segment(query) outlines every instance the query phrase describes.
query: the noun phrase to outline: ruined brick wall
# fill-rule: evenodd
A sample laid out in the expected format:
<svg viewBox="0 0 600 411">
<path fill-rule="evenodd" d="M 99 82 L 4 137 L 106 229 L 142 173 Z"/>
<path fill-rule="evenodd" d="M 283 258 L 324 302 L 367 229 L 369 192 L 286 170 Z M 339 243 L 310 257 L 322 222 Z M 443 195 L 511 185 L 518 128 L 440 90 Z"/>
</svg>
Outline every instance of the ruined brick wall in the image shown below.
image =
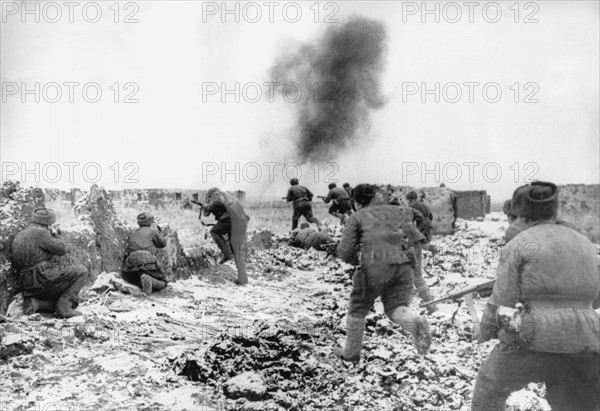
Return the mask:
<svg viewBox="0 0 600 411">
<path fill-rule="evenodd" d="M 559 217 L 566 220 L 575 226 L 579 231 L 595 242 L 600 242 L 600 185 L 571 184 L 559 186 Z"/>
<path fill-rule="evenodd" d="M 486 191 L 482 190 L 474 190 L 472 191 L 455 191 L 457 206 L 457 217 L 464 219 L 474 219 L 478 217 L 485 217 L 487 206 Z"/>
</svg>

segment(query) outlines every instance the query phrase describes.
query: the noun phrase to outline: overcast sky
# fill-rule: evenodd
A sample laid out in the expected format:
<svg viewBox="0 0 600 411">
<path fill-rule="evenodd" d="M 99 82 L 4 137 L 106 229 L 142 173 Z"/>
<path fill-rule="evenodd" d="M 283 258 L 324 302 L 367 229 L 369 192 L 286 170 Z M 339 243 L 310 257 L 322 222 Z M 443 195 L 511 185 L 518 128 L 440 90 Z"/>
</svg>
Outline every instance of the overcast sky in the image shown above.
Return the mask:
<svg viewBox="0 0 600 411">
<path fill-rule="evenodd" d="M 472 9 L 462 3 L 428 2 L 428 7 L 439 10 L 439 23 L 434 14 L 422 14 L 422 2 L 388 2 L 270 3 L 227 3 L 236 13 L 222 15 L 222 2 L 137 1 L 125 3 L 99 2 L 100 17 L 95 3 L 81 2 L 72 11 L 60 1 L 51 7 L 38 2 L 26 2 L 31 14 L 23 14 L 22 2 L 2 2 L 1 55 L 1 143 L 2 179 L 19 179 L 43 186 L 88 188 L 92 179 L 107 188 L 207 188 L 211 186 L 247 190 L 251 196 L 283 196 L 295 172 L 292 140 L 296 108 L 276 91 L 272 100 L 264 88 L 261 100 L 256 98 L 257 85 L 270 81 L 269 71 L 279 56 L 303 44 L 317 42 L 325 31 L 356 14 L 383 22 L 387 30 L 387 48 L 382 83 L 386 105 L 371 114 L 371 130 L 350 150 L 341 153 L 329 164 L 303 165 L 301 182 L 323 195 L 329 178 L 351 183 L 370 182 L 417 186 L 437 186 L 445 180 L 450 189 L 486 189 L 497 202 L 505 198 L 528 177 L 560 183 L 599 184 L 599 7 L 597 1 L 539 1 L 526 4 L 476 2 Z M 439 103 L 434 93 L 421 96 L 422 86 L 434 90 L 439 82 Z M 222 85 L 233 90 L 237 81 L 240 92 L 221 96 Z M 103 95 L 93 104 L 98 89 Z M 299 5 L 301 16 L 295 21 Z"/>
</svg>

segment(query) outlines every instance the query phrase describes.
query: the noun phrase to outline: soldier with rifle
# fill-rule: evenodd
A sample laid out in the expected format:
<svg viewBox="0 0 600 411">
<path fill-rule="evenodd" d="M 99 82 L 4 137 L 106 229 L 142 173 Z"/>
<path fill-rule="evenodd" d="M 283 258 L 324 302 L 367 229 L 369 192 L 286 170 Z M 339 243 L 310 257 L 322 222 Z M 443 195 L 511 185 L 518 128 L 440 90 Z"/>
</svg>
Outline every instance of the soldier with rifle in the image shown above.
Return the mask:
<svg viewBox="0 0 600 411">
<path fill-rule="evenodd" d="M 82 315 L 80 311 L 75 310 L 79 304 L 78 293 L 89 280 L 87 268 L 81 264 L 65 266 L 60 266 L 52 257 L 65 255 L 67 250 L 65 242 L 61 238 L 61 231 L 50 228 L 56 222 L 56 216 L 53 210 L 41 207 L 34 209 L 31 218 L 31 223 L 16 235 L 12 244 L 12 263 L 19 272 L 23 296 L 23 312 L 27 315 L 40 311 L 54 312 L 60 318 L 68 318 Z"/>
<path fill-rule="evenodd" d="M 234 282 L 239 285 L 244 285 L 248 283 L 248 279 L 245 262 L 245 256 L 247 241 L 246 233 L 247 229 L 247 225 L 250 218 L 245 212 L 240 202 L 235 197 L 216 188 L 211 188 L 207 193 L 205 203 L 191 200 L 196 204 L 201 206 L 200 219 L 204 216 L 208 216 L 212 213 L 217 221 L 212 227 L 210 231 L 211 236 L 223 254 L 219 264 L 222 264 L 234 258 L 238 272 L 238 279 Z"/>
<path fill-rule="evenodd" d="M 156 255 L 158 249 L 166 247 L 167 243 L 167 238 L 162 234 L 160 226 L 153 227 L 154 223 L 154 216 L 147 212 L 137 215 L 137 222 L 139 227 L 130 234 L 127 240 L 127 248 L 123 266 L 122 275 L 125 280 L 136 285 L 141 286 L 142 290 L 146 295 L 150 295 L 154 291 L 163 290 L 167 285 L 167 280 L 165 275 L 159 267 Z"/>
<path fill-rule="evenodd" d="M 320 221 L 313 216 L 313 213 L 311 203 L 313 197 L 313 193 L 305 187 L 299 184 L 298 178 L 294 178 L 290 180 L 291 187 L 288 189 L 287 196 L 283 198 L 289 203 L 293 203 L 292 231 L 297 228 L 300 217 L 304 216 L 307 221 L 311 223 L 315 223 L 320 229 L 321 225 Z"/>
<path fill-rule="evenodd" d="M 340 219 L 342 224 L 345 224 L 346 219 L 346 215 L 352 215 L 352 207 L 350 197 L 347 191 L 343 188 L 337 187 L 336 183 L 331 183 L 328 185 L 329 191 L 327 197 L 319 196 L 317 197 L 320 198 L 327 204 L 332 203 L 328 211 L 331 215 Z"/>
<path fill-rule="evenodd" d="M 481 342 L 496 338 L 500 341 L 480 367 L 475 385 L 471 410 L 504 410 L 506 400 L 511 393 L 521 389 L 531 382 L 544 382 L 546 386 L 546 399 L 553 410 L 598 411 L 600 402 L 600 315 L 594 310 L 600 308 L 600 275 L 595 247 L 587 238 L 557 220 L 558 192 L 556 185 L 545 182 L 534 182 L 516 189 L 511 208 L 526 223 L 526 228 L 520 232 L 502 249 L 493 292 L 484 311 L 476 338 Z"/>
</svg>

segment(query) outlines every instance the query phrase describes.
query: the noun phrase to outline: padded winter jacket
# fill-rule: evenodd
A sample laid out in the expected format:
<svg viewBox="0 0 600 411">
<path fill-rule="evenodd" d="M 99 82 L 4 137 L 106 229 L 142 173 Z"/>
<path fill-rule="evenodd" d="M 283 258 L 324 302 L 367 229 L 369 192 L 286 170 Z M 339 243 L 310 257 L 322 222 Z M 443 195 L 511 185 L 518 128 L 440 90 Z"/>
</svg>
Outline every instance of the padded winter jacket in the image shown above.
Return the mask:
<svg viewBox="0 0 600 411">
<path fill-rule="evenodd" d="M 600 304 L 600 272 L 596 250 L 587 238 L 570 228 L 552 221 L 548 221 L 528 228 L 517 235 L 502 249 L 494 288 L 481 322 L 483 334 L 488 339 L 496 336 L 504 343 L 535 351 L 561 353 L 600 352 L 600 314 L 594 311 Z M 514 307 L 520 300 L 525 306 L 521 332 L 517 334 L 497 327 L 495 315 L 495 306 Z"/>
<path fill-rule="evenodd" d="M 337 251 L 339 257 L 344 261 L 351 264 L 358 265 L 358 251 L 362 252 L 360 263 L 364 266 L 375 264 L 379 265 L 384 264 L 394 265 L 410 262 L 405 247 L 412 240 L 411 236 L 420 234 L 418 230 L 407 227 L 412 224 L 415 211 L 409 207 L 374 204 L 361 209 L 350 216 L 346 224 L 340 244 Z"/>
<path fill-rule="evenodd" d="M 305 187 L 301 185 L 294 185 L 289 188 L 286 198 L 286 201 L 296 203 L 302 201 L 311 201 L 313 197 L 312 192 Z"/>
</svg>

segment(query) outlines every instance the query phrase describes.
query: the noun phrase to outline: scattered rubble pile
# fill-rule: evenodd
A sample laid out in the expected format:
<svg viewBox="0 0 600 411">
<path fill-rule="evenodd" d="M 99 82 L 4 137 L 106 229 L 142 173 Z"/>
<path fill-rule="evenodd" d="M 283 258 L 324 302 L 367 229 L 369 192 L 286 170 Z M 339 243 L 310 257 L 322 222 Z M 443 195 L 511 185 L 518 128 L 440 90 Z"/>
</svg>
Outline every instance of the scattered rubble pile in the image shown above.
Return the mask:
<svg viewBox="0 0 600 411">
<path fill-rule="evenodd" d="M 276 324 L 254 324 L 257 332 L 252 335 L 221 334 L 210 346 L 186 353 L 171 361 L 176 374 L 207 385 L 234 403 L 235 409 L 285 409 L 289 410 L 320 409 L 370 409 L 433 410 L 458 410 L 468 408 L 477 369 L 495 342 L 478 345 L 472 342 L 472 324 L 465 308 L 460 309 L 452 324 L 450 319 L 457 308 L 449 303 L 446 310 L 429 317 L 434 340 L 430 354 L 420 358 L 412 345 L 408 332 L 393 324 L 380 312 L 372 312 L 367 319 L 362 362 L 357 366 L 345 366 L 331 356 L 331 348 L 344 342 L 345 316 L 353 268 L 320 252 L 304 252 L 286 245 L 283 240 L 274 236 L 274 249 L 256 250 L 252 253 L 255 265 L 269 271 L 273 265 L 284 271 L 287 261 L 312 271 L 316 269 L 318 281 L 337 284 L 333 292 L 316 293 L 311 299 L 320 301 L 312 313 L 319 320 L 310 324 L 281 321 Z M 493 278 L 502 242 L 502 229 L 490 234 L 470 226 L 469 222 L 458 220 L 456 235 L 435 238 L 437 253 L 425 252 L 424 265 L 436 295 L 443 295 L 488 278 Z M 538 385 L 533 385 L 523 394 L 513 397 L 512 403 L 520 409 L 542 410 L 547 409 Z M 417 310 L 419 301 L 415 300 L 412 307 Z M 479 300 L 479 308 L 483 307 L 485 301 Z"/>
<path fill-rule="evenodd" d="M 346 306 L 331 294 L 312 296 L 323 300 L 316 315 L 323 319 L 315 324 L 294 324 L 286 322 L 256 326 L 257 334 L 249 336 L 221 334 L 210 347 L 182 355 L 172 363 L 177 374 L 207 384 L 231 399 L 245 398 L 234 403 L 241 409 L 254 409 L 253 401 L 260 401 L 264 409 L 331 409 L 335 407 L 359 407 L 354 409 L 377 409 L 438 410 L 442 406 L 457 410 L 468 404 L 476 371 L 490 344 L 473 348 L 469 327 L 461 326 L 457 329 L 450 324 L 446 316 L 438 316 L 431 319 L 435 346 L 427 357 L 421 358 L 412 346 L 407 332 L 389 322 L 383 314 L 373 314 L 368 317 L 362 361 L 359 366 L 347 368 L 331 355 L 331 348 L 343 341 Z M 232 380 L 250 371 L 264 383 L 257 385 L 261 390 L 232 391 L 229 387 Z"/>
</svg>

